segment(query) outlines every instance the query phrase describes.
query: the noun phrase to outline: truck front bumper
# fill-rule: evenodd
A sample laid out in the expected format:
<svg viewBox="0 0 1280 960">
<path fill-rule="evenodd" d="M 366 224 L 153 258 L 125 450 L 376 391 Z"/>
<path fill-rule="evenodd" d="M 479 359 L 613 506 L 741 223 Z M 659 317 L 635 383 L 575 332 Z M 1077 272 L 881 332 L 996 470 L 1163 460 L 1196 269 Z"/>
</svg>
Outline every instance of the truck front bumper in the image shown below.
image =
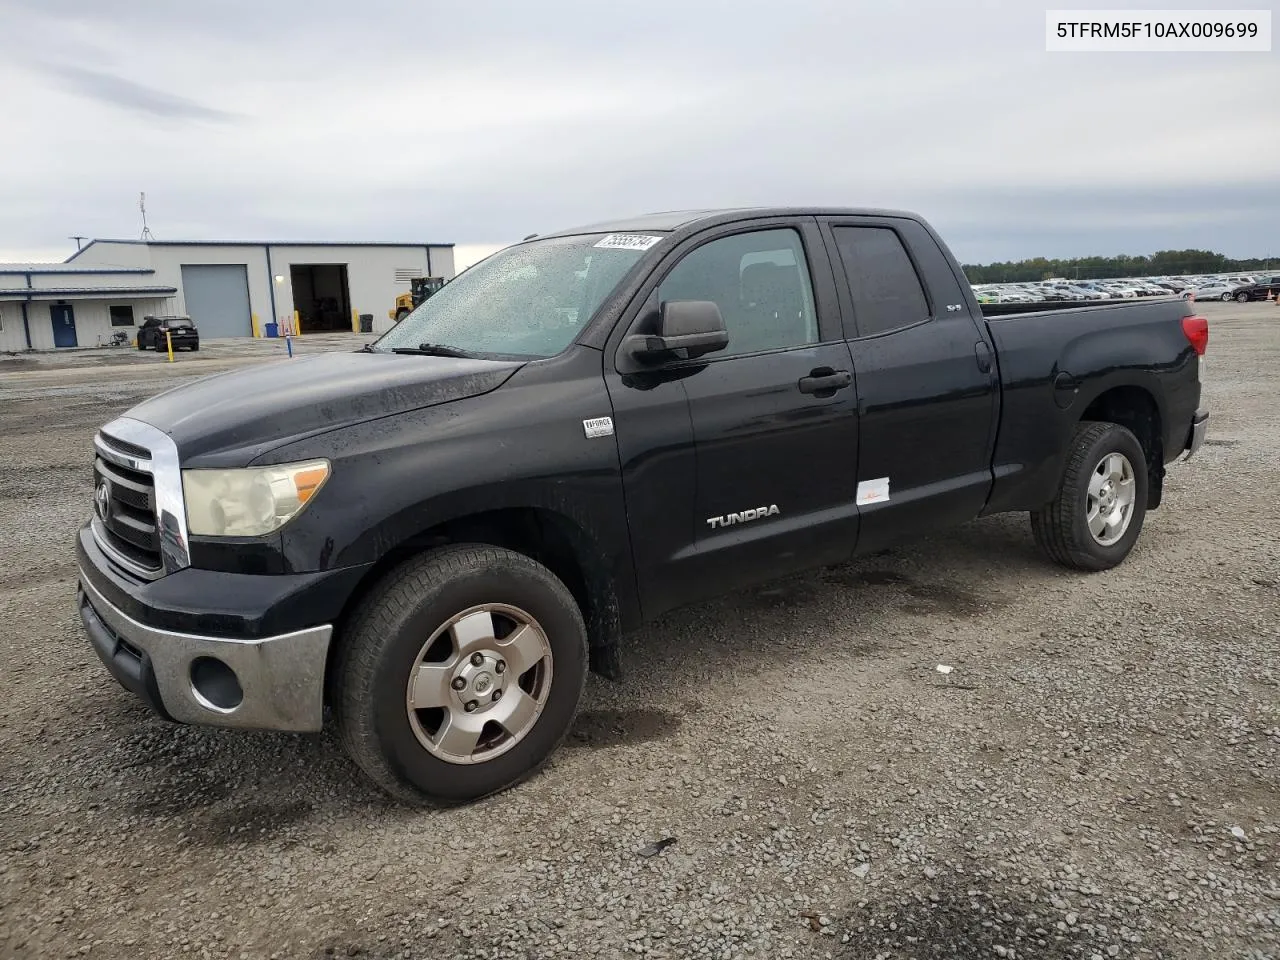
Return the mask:
<svg viewBox="0 0 1280 960">
<path fill-rule="evenodd" d="M 333 629 L 329 624 L 271 637 L 239 640 L 195 635 L 154 628 L 132 619 L 99 593 L 81 570 L 78 600 L 80 615 L 91 644 L 113 677 L 163 716 L 182 723 L 291 731 L 315 731 L 322 726 L 325 664 Z"/>
<path fill-rule="evenodd" d="M 166 719 L 192 724 L 291 731 L 316 731 L 322 727 L 326 662 L 335 627 L 367 568 L 355 567 L 288 575 L 252 575 L 188 568 L 150 582 L 140 581 L 116 567 L 98 546 L 87 524 L 76 541 L 79 570 L 77 605 L 87 637 L 112 676 Z"/>
</svg>

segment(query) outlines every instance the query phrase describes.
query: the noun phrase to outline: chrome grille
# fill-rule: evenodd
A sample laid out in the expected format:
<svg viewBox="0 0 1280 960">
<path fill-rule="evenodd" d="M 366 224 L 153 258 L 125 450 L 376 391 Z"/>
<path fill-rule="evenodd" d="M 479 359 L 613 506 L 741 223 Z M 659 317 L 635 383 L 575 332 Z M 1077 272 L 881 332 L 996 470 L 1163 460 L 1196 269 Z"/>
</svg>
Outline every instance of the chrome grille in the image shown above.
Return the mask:
<svg viewBox="0 0 1280 960">
<path fill-rule="evenodd" d="M 135 459 L 149 460 L 151 455 L 147 449 L 138 445 L 119 438 L 100 432 L 97 438 L 109 449 Z"/>
<path fill-rule="evenodd" d="M 154 478 L 150 470 L 150 452 L 136 445 L 100 432 L 96 446 L 99 454 L 94 463 L 94 513 L 93 530 L 99 543 L 115 561 L 134 573 L 150 579 L 163 573 L 161 545 L 156 520 L 157 515 Z"/>
<path fill-rule="evenodd" d="M 190 566 L 180 464 L 174 439 L 155 426 L 124 416 L 108 423 L 95 437 L 95 489 L 92 531 L 99 547 L 116 565 L 138 577 L 152 580 Z"/>
</svg>

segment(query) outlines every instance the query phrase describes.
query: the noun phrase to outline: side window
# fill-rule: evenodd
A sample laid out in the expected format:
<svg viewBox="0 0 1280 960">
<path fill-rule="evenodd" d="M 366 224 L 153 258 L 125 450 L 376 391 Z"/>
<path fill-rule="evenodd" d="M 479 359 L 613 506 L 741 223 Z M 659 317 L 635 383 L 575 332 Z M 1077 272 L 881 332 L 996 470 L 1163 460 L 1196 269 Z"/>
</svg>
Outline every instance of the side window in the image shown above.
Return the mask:
<svg viewBox="0 0 1280 960">
<path fill-rule="evenodd" d="M 919 322 L 929 317 L 928 302 L 919 278 L 898 234 L 888 227 L 833 227 L 837 248 L 849 282 L 859 335 L 866 337 Z"/>
<path fill-rule="evenodd" d="M 659 300 L 709 300 L 718 304 L 729 335 L 729 345 L 711 358 L 791 347 L 818 342 L 818 326 L 809 272 L 799 234 L 794 229 L 784 228 L 733 235 L 708 242 L 685 256 L 659 286 Z"/>
</svg>

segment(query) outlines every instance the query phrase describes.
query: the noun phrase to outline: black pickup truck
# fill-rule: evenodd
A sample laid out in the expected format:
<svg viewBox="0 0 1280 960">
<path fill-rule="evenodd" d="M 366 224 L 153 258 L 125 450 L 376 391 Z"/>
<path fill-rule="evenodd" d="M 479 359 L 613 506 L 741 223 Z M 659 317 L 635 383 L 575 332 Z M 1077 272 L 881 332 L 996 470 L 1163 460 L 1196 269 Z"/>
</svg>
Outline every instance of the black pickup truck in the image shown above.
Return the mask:
<svg viewBox="0 0 1280 960">
<path fill-rule="evenodd" d="M 103 427 L 96 439 L 94 514 L 78 534 L 79 609 L 88 637 L 113 676 L 168 720 L 300 732 L 321 729 L 328 707 L 354 762 L 387 791 L 407 801 L 465 802 L 514 784 L 538 768 L 570 728 L 589 669 L 617 678 L 619 636 L 672 608 L 783 575 L 831 564 L 986 514 L 1028 511 L 1034 538 L 1053 561 L 1086 572 L 1122 562 L 1161 498 L 1166 464 L 1197 451 L 1207 427 L 1198 374 L 1208 326 L 1178 299 L 985 318 L 956 261 L 922 218 L 881 210 L 758 209 L 660 214 L 529 238 L 466 270 L 374 343 L 357 351 L 307 356 L 212 376 L 154 397 Z"/>
</svg>

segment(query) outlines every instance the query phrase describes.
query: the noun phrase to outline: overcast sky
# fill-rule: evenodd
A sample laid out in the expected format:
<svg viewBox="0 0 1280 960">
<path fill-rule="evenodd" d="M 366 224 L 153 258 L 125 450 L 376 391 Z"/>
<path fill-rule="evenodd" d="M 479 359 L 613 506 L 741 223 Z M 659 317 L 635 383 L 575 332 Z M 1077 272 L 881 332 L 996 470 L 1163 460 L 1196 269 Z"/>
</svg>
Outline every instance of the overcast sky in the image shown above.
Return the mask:
<svg viewBox="0 0 1280 960">
<path fill-rule="evenodd" d="M 75 248 L 67 236 L 138 237 L 138 193 L 146 190 L 150 227 L 158 239 L 358 239 L 491 245 L 582 222 L 646 211 L 743 204 L 873 205 L 912 208 L 930 217 L 964 261 L 1203 247 L 1241 256 L 1280 254 L 1280 54 L 1051 54 L 1044 52 L 1044 4 L 995 0 L 789 1 L 452 0 L 0 0 L 0 130 L 0 259 L 61 259 Z"/>
</svg>

